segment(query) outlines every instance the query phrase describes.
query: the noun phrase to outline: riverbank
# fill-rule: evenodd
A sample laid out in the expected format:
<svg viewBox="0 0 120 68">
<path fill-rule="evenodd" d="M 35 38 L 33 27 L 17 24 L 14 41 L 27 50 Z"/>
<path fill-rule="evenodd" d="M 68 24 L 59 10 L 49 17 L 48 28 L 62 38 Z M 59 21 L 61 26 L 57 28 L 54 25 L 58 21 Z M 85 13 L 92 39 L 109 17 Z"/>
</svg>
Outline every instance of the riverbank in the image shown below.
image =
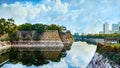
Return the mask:
<svg viewBox="0 0 120 68">
<path fill-rule="evenodd" d="M 8 45 L 4 42 L 0 42 L 0 55 L 4 53 L 9 52 L 11 49 L 11 45 Z"/>
<path fill-rule="evenodd" d="M 0 43 L 1 47 L 0 48 L 0 54 L 8 52 L 11 48 L 14 49 L 22 51 L 31 50 L 36 51 L 34 50 L 45 51 L 51 51 L 49 50 L 54 51 L 59 50 L 60 52 L 63 48 L 66 49 L 72 44 L 73 40 L 72 35 L 69 33 L 60 33 L 56 30 L 50 30 L 52 31 L 48 30 L 50 31 L 46 31 L 41 34 L 42 33 L 38 33 L 34 31 L 19 31 L 12 35 L 13 37 L 11 38 L 15 39 L 19 37 L 19 40 L 15 41 L 12 41 L 8 43 L 7 41 L 1 42 Z M 29 39 L 25 40 L 23 40 L 27 37 Z M 34 40 L 35 39 L 37 40 Z M 5 46 L 2 46 L 3 45 Z"/>
<path fill-rule="evenodd" d="M 43 40 L 39 41 L 29 41 L 25 42 L 27 41 L 17 42 L 12 42 L 12 46 L 11 44 L 13 50 L 20 51 L 61 51 L 62 50 L 64 46 L 62 42 L 61 41 L 53 40 L 55 41 L 51 40 L 52 41 L 48 40 L 50 41 L 46 40 Z"/>
<path fill-rule="evenodd" d="M 104 68 L 119 68 L 120 66 L 120 60 L 119 62 L 120 58 L 120 44 L 104 44 L 98 43 L 97 50 L 93 58 L 90 63 L 89 62 L 88 68 L 97 68 L 95 67 Z"/>
<path fill-rule="evenodd" d="M 103 55 L 96 52 L 94 56 L 91 61 L 87 67 L 88 68 L 119 68 L 120 66 L 114 62 L 110 60 L 106 57 L 103 56 Z M 117 61 L 119 61 L 118 59 Z"/>
</svg>

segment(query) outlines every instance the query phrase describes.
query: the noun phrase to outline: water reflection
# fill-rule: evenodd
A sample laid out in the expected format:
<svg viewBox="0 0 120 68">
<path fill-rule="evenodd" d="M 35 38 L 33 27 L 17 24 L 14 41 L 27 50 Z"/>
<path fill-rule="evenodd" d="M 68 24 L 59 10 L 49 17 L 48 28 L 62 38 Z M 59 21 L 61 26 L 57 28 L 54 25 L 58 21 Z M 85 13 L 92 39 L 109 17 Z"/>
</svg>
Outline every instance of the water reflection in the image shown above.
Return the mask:
<svg viewBox="0 0 120 68">
<path fill-rule="evenodd" d="M 94 54 L 96 49 L 96 46 L 92 45 L 93 44 L 88 44 L 85 42 L 74 42 L 73 45 L 72 45 L 70 50 L 65 53 L 65 51 L 61 53 L 62 52 L 54 51 L 53 52 L 51 51 L 35 52 L 20 52 L 12 51 L 9 56 L 10 57 L 9 60 L 10 58 L 9 62 L 5 63 L 2 67 L 1 65 L 1 68 L 84 68 L 88 65 Z M 65 56 L 64 57 L 64 58 L 61 57 Z"/>
<path fill-rule="evenodd" d="M 11 50 L 9 53 L 3 54 L 0 56 L 0 63 L 2 63 L 9 59 L 9 63 L 16 64 L 20 62 L 24 65 L 29 66 L 33 65 L 38 66 L 45 64 L 48 64 L 50 62 L 48 61 L 59 62 L 61 57 L 65 57 L 66 56 L 66 52 L 56 51 L 21 51 Z"/>
<path fill-rule="evenodd" d="M 7 62 L 9 58 L 9 54 L 8 56 L 9 53 L 8 53 L 4 54 L 0 55 L 0 66 L 6 62 Z"/>
<path fill-rule="evenodd" d="M 9 59 L 10 57 L 10 62 L 14 63 L 12 64 L 18 64 L 16 63 L 20 62 L 24 65 L 30 66 L 33 65 L 37 66 L 49 63 L 48 59 L 49 60 L 57 62 L 60 61 L 60 52 L 54 51 L 45 51 L 39 52 L 41 51 L 36 51 L 32 52 L 34 51 L 25 52 L 21 52 L 17 51 L 16 53 L 16 51 L 12 51 L 12 53 L 11 51 L 9 57 L 10 55 Z"/>
</svg>

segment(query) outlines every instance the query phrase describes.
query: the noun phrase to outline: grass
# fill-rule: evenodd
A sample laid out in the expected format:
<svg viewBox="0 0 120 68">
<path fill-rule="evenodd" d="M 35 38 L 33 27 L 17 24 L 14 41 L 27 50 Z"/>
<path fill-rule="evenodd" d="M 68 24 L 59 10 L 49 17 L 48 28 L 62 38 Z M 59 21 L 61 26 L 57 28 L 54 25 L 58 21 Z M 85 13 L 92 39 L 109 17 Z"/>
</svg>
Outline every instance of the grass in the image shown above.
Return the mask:
<svg viewBox="0 0 120 68">
<path fill-rule="evenodd" d="M 120 43 L 118 44 L 107 44 L 107 46 L 109 46 L 112 50 L 114 48 L 119 50 L 120 52 Z"/>
<path fill-rule="evenodd" d="M 118 64 L 120 64 L 119 59 L 120 61 L 120 56 L 119 58 L 120 54 L 120 44 L 111 44 L 109 43 L 107 44 L 104 46 L 105 45 L 101 46 L 101 44 L 97 50 L 97 52 L 101 54 L 105 57 L 106 57 L 111 60 Z"/>
<path fill-rule="evenodd" d="M 120 48 L 120 44 L 111 44 L 111 48 L 112 47 Z"/>
</svg>

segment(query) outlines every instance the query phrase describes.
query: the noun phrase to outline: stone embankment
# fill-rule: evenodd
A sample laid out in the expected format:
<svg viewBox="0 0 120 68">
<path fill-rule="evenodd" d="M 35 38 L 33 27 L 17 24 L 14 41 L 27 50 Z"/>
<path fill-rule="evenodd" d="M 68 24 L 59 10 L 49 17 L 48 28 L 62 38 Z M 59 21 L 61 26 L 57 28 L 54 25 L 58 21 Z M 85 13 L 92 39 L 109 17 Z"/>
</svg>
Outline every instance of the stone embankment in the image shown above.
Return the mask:
<svg viewBox="0 0 120 68">
<path fill-rule="evenodd" d="M 113 49 L 110 45 L 106 45 L 102 43 L 98 43 L 97 50 L 93 58 L 87 67 L 88 68 L 120 68 L 120 60 L 119 62 L 120 58 L 119 49 L 118 50 L 114 48 Z"/>
<path fill-rule="evenodd" d="M 3 53 L 9 52 L 11 48 L 11 45 L 8 45 L 4 42 L 0 42 L 0 55 Z"/>
<path fill-rule="evenodd" d="M 66 44 L 69 45 L 67 44 L 72 44 L 73 40 L 71 36 L 73 35 L 67 33 L 61 34 L 56 30 L 53 31 L 53 30 L 49 31 L 45 31 L 44 33 L 38 33 L 34 31 L 19 31 L 14 34 L 13 35 L 14 39 L 15 37 L 19 37 L 19 41 L 14 41 L 10 43 L 6 43 L 5 45 L 5 42 L 3 47 L 3 43 L 0 43 L 1 47 L 0 48 L 0 54 L 7 52 L 11 49 L 11 46 L 13 50 L 14 49 L 22 51 L 26 51 L 30 50 L 31 51 L 35 50 L 44 51 L 55 51 L 53 50 L 58 51 L 56 50 L 60 51 L 64 48 Z M 24 39 L 25 37 L 29 37 L 30 39 L 26 41 Z M 35 39 L 37 40 L 34 40 Z"/>
<path fill-rule="evenodd" d="M 87 67 L 88 68 L 119 68 L 119 65 L 114 63 L 113 61 L 109 60 L 109 59 L 104 57 L 104 56 L 97 53 L 96 52 L 93 58 Z"/>
<path fill-rule="evenodd" d="M 62 50 L 64 46 L 62 42 L 60 41 L 31 41 L 27 42 L 23 41 L 21 42 L 14 42 L 14 44 L 12 44 L 12 49 L 20 51 L 61 51 Z"/>
<path fill-rule="evenodd" d="M 60 36 L 62 41 L 64 45 L 63 51 L 64 50 L 69 50 L 71 45 L 72 45 L 73 41 L 74 41 L 72 35 L 69 33 L 60 33 Z"/>
</svg>

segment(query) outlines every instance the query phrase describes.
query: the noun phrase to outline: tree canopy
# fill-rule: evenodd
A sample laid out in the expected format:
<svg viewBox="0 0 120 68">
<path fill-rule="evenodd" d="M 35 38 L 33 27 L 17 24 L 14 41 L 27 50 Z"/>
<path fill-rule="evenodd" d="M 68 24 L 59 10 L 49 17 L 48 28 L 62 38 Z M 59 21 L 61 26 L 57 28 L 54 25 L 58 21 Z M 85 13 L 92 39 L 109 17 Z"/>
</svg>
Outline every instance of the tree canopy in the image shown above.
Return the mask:
<svg viewBox="0 0 120 68">
<path fill-rule="evenodd" d="M 32 30 L 32 24 L 28 23 L 24 23 L 26 24 L 22 24 L 18 26 L 18 30 Z"/>
<path fill-rule="evenodd" d="M 17 25 L 13 24 L 16 22 L 12 19 L 14 18 L 7 19 L 7 20 L 3 18 L 1 18 L 0 21 L 0 36 L 7 33 L 12 33 L 16 31 L 17 29 Z"/>
<path fill-rule="evenodd" d="M 50 30 L 59 30 L 57 31 L 62 32 L 62 28 L 61 27 L 54 24 L 50 24 L 52 25 L 49 25 L 47 29 Z"/>
<path fill-rule="evenodd" d="M 25 23 L 26 24 L 22 24 L 18 26 L 18 30 L 25 30 L 23 31 L 30 30 L 34 30 L 40 33 L 44 32 L 46 30 L 58 30 L 60 33 L 62 31 L 61 27 L 58 25 L 53 24 L 49 25 L 39 23 L 35 24 Z"/>
<path fill-rule="evenodd" d="M 45 31 L 45 25 L 41 24 L 33 24 L 32 26 L 32 30 L 35 30 L 39 33 L 41 33 Z"/>
</svg>

